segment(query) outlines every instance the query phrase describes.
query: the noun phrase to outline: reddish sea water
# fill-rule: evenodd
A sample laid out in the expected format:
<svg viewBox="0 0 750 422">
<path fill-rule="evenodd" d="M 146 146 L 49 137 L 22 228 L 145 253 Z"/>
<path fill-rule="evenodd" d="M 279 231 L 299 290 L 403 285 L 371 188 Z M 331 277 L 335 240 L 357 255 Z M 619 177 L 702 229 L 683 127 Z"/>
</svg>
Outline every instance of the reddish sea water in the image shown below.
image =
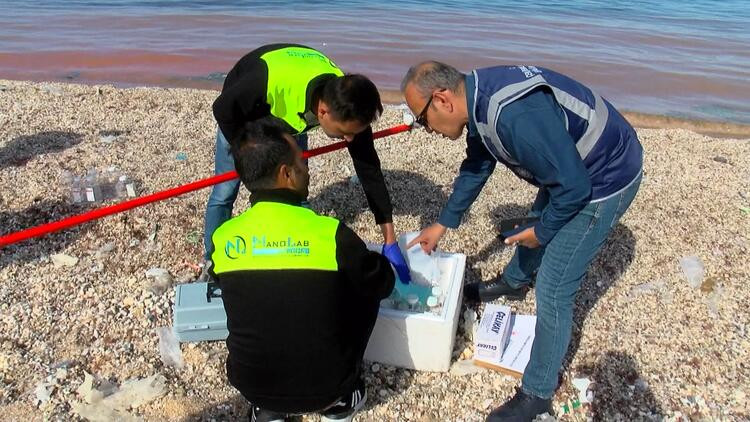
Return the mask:
<svg viewBox="0 0 750 422">
<path fill-rule="evenodd" d="M 469 1 L 433 2 L 338 1 L 316 2 L 264 1 L 124 1 L 42 0 L 35 2 L 7 0 L 0 2 L 0 78 L 28 80 L 55 80 L 88 83 L 110 83 L 120 86 L 170 86 L 220 89 L 222 77 L 239 57 L 256 46 L 273 42 L 299 42 L 317 48 L 332 57 L 345 71 L 363 73 L 371 77 L 381 89 L 395 90 L 408 66 L 424 59 L 439 59 L 465 70 L 498 64 L 531 64 L 559 70 L 591 86 L 623 109 L 676 116 L 750 123 L 750 4 L 747 0 L 690 2 L 574 1 L 539 4 L 530 1 L 486 2 L 479 6 Z"/>
</svg>

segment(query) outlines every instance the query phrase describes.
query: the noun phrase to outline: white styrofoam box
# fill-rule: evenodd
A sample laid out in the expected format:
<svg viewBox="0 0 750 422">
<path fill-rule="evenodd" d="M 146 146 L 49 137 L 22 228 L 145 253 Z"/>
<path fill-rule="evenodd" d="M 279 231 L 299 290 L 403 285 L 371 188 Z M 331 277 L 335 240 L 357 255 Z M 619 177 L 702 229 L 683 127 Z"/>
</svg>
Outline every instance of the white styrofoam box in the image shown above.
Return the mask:
<svg viewBox="0 0 750 422">
<path fill-rule="evenodd" d="M 456 253 L 434 252 L 440 271 L 439 285 L 444 293 L 445 298 L 440 314 L 418 313 L 386 308 L 381 308 L 364 356 L 365 360 L 411 369 L 427 371 L 449 371 L 462 298 L 463 282 L 466 256 L 462 254 Z M 367 245 L 373 250 L 380 251 L 376 246 Z"/>
</svg>

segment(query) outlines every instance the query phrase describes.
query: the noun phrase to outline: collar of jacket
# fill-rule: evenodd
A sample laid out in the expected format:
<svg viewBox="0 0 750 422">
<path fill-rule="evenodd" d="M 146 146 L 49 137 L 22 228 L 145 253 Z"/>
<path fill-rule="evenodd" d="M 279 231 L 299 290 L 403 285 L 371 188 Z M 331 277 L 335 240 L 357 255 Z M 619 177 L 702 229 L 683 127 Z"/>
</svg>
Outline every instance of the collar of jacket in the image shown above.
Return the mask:
<svg viewBox="0 0 750 422">
<path fill-rule="evenodd" d="M 301 206 L 301 204 L 305 199 L 298 193 L 290 189 L 281 188 L 279 189 L 257 190 L 250 195 L 250 203 L 254 205 L 260 202 L 276 202 L 296 206 Z"/>
</svg>

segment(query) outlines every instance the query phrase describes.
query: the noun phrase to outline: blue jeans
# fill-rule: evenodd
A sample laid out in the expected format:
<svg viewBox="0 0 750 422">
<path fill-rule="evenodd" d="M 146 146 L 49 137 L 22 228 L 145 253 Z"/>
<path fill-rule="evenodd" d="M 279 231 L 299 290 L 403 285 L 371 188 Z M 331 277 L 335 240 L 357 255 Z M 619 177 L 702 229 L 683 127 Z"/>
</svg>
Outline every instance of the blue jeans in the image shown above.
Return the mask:
<svg viewBox="0 0 750 422">
<path fill-rule="evenodd" d="M 240 183 L 240 179 L 234 179 L 214 186 L 209 197 L 204 220 L 204 247 L 205 253 L 204 258 L 209 261 L 213 252 L 213 247 L 212 236 L 215 230 L 225 222 L 231 218 L 233 206 L 238 194 Z M 217 130 L 215 157 L 215 174 L 220 174 L 235 170 L 234 160 L 231 155 L 229 144 L 221 130 Z M 297 143 L 303 151 L 307 150 L 308 142 L 307 134 L 300 134 L 296 136 Z"/>
<path fill-rule="evenodd" d="M 518 247 L 513 257 L 503 272 L 502 279 L 511 286 L 517 288 L 530 283 L 536 271 L 536 297 L 537 319 L 530 360 L 524 372 L 521 388 L 528 394 L 543 398 L 551 398 L 557 386 L 559 371 L 571 339 L 574 301 L 587 268 L 614 227 L 633 201 L 641 182 L 641 175 L 622 192 L 606 200 L 589 204 L 561 229 L 546 246 L 533 249 Z M 549 201 L 549 194 L 540 189 L 529 216 L 538 216 Z"/>
</svg>

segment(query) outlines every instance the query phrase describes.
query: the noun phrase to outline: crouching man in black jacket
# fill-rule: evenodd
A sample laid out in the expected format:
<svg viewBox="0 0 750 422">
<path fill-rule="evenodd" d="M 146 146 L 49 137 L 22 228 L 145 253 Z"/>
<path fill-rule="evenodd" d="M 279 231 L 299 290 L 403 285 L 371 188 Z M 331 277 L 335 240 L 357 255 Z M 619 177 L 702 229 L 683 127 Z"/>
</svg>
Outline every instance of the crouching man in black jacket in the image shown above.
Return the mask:
<svg viewBox="0 0 750 422">
<path fill-rule="evenodd" d="M 252 404 L 250 420 L 260 422 L 282 420 L 297 414 L 319 412 L 324 420 L 349 421 L 366 401 L 366 389 L 360 375 L 361 361 L 377 317 L 380 300 L 388 296 L 394 285 L 394 274 L 388 259 L 367 249 L 363 241 L 349 228 L 335 219 L 318 215 L 300 204 L 308 195 L 308 171 L 299 147 L 276 118 L 267 117 L 248 125 L 231 149 L 241 181 L 251 192 L 251 208 L 220 226 L 213 235 L 213 274 L 220 283 L 226 312 L 229 335 L 226 342 L 228 351 L 227 370 L 228 379 Z"/>
</svg>

